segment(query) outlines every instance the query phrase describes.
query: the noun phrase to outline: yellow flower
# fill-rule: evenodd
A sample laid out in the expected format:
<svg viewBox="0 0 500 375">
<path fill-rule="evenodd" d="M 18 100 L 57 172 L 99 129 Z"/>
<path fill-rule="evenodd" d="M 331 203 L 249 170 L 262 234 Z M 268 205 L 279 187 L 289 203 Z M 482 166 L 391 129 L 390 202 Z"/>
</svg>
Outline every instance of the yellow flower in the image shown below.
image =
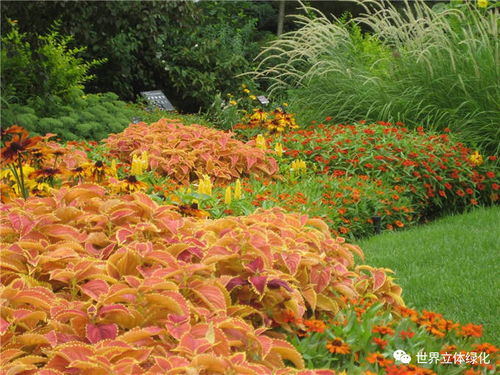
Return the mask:
<svg viewBox="0 0 500 375">
<path fill-rule="evenodd" d="M 487 0 L 477 0 L 477 6 L 481 8 L 485 8 L 489 5 L 489 1 Z"/>
<path fill-rule="evenodd" d="M 242 195 L 242 191 L 240 178 L 239 180 L 238 178 L 235 184 L 234 194 L 234 198 L 238 200 L 241 199 Z"/>
<path fill-rule="evenodd" d="M 255 95 L 251 95 L 248 97 L 252 100 L 256 100 L 257 99 Z"/>
<path fill-rule="evenodd" d="M 276 144 L 274 149 L 278 156 L 281 157 L 282 157 L 283 153 L 283 147 L 281 143 L 278 143 Z"/>
<path fill-rule="evenodd" d="M 306 163 L 306 162 L 300 159 L 299 159 L 292 161 L 291 168 L 292 172 L 296 172 L 301 173 L 305 172 L 307 168 Z"/>
<path fill-rule="evenodd" d="M 258 134 L 256 138 L 256 146 L 261 149 L 264 150 L 266 150 L 267 146 L 266 145 L 266 141 L 262 134 Z"/>
<path fill-rule="evenodd" d="M 243 88 L 243 92 L 248 94 L 249 92 L 250 94 L 250 90 L 245 88 L 244 90 Z"/>
<path fill-rule="evenodd" d="M 246 89 L 247 87 L 247 85 L 245 84 L 243 84 L 241 85 L 242 89 Z"/>
<path fill-rule="evenodd" d="M 224 203 L 227 205 L 231 204 L 232 199 L 232 195 L 231 188 L 232 187 L 228 186 L 225 191 L 225 194 Z"/>
<path fill-rule="evenodd" d="M 285 107 L 288 107 L 289 104 L 285 102 L 286 103 L 283 103 L 284 108 Z"/>
<path fill-rule="evenodd" d="M 111 173 L 113 177 L 117 177 L 117 172 L 116 161 L 117 160 L 113 159 L 111 165 L 110 170 L 111 168 Z"/>
<path fill-rule="evenodd" d="M 237 103 L 237 101 L 233 100 L 232 99 L 229 103 L 231 104 L 229 105 L 236 105 Z"/>
<path fill-rule="evenodd" d="M 262 121 L 264 121 L 267 117 L 268 114 L 264 111 L 261 109 L 254 109 L 254 112 L 250 117 L 251 120 Z"/>
<path fill-rule="evenodd" d="M 482 164 L 483 164 L 484 161 L 482 155 L 480 155 L 478 151 L 475 151 L 469 158 L 470 162 L 475 165 L 478 166 Z"/>
<path fill-rule="evenodd" d="M 133 155 L 131 166 L 130 173 L 132 176 L 139 176 L 143 174 L 143 164 L 139 157 L 137 155 Z"/>
<path fill-rule="evenodd" d="M 212 195 L 212 184 L 208 175 L 203 175 L 202 179 L 200 179 L 198 183 L 198 187 L 197 191 L 199 194 Z"/>
<path fill-rule="evenodd" d="M 1 170 L 0 175 L 0 179 L 7 179 L 12 182 L 16 183 L 16 179 L 11 169 L 6 168 Z M 29 175 L 35 171 L 35 169 L 28 164 L 23 164 L 22 168 L 23 170 L 23 177 L 26 181 L 27 180 Z"/>
<path fill-rule="evenodd" d="M 147 151 L 142 151 L 141 156 L 133 155 L 133 157 L 131 165 L 131 175 L 136 176 L 142 175 L 147 168 L 148 168 L 149 162 L 149 156 Z"/>
</svg>

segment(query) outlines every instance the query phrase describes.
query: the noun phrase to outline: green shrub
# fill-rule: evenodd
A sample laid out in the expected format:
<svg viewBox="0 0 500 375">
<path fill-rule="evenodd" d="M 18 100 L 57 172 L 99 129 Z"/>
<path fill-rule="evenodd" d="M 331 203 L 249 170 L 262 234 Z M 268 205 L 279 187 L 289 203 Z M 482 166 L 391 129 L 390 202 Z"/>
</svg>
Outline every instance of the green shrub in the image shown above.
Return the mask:
<svg viewBox="0 0 500 375">
<path fill-rule="evenodd" d="M 120 132 L 129 124 L 134 116 L 141 115 L 141 111 L 136 107 L 127 106 L 124 102 L 117 100 L 117 96 L 113 94 L 92 94 L 80 97 L 70 105 L 61 105 L 60 101 L 56 101 L 51 108 L 49 117 L 45 112 L 46 102 L 40 101 L 38 97 L 29 101 L 27 105 L 9 104 L 1 111 L 1 120 L 2 126 L 8 126 L 16 124 L 24 127 L 34 134 L 56 133 L 62 140 L 72 140 L 80 138 L 98 140 L 106 137 L 111 133 Z"/>
<path fill-rule="evenodd" d="M 473 3 L 457 9 L 432 10 L 421 0 L 408 4 L 399 11 L 388 2 L 369 0 L 356 2 L 365 7 L 366 13 L 348 22 L 331 21 L 321 14 L 311 18 L 298 16 L 299 30 L 284 35 L 265 50 L 257 77 L 271 80 L 273 92 L 290 90 L 290 110 L 296 113 L 299 120 L 305 122 L 331 116 L 338 122 L 366 119 L 371 122 L 383 119 L 394 122 L 402 121 L 412 127 L 422 126 L 440 130 L 449 127 L 470 145 L 486 147 L 491 154 L 500 152 L 499 108 L 500 104 L 500 77 L 498 73 L 498 11 L 477 8 Z M 364 35 L 351 23 L 366 26 L 372 30 L 371 36 Z"/>
<path fill-rule="evenodd" d="M 25 105 L 29 99 L 36 97 L 42 98 L 50 106 L 51 102 L 61 100 L 66 103 L 72 101 L 76 96 L 81 95 L 81 91 L 85 82 L 93 78 L 89 73 L 90 68 L 103 62 L 103 60 L 92 60 L 86 63 L 79 56 L 86 48 L 70 48 L 71 37 L 60 35 L 57 22 L 46 35 L 30 35 L 20 32 L 16 21 L 9 21 L 10 30 L 2 36 L 1 59 L 1 83 L 2 95 L 8 102 L 13 101 Z"/>
</svg>

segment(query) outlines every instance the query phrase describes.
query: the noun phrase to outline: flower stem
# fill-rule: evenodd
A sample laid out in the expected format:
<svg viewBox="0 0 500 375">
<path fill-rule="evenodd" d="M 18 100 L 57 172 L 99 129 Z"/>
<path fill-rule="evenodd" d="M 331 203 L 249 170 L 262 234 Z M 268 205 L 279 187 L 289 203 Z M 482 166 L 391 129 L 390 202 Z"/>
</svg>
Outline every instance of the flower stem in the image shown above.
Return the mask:
<svg viewBox="0 0 500 375">
<path fill-rule="evenodd" d="M 20 173 L 20 180 L 21 184 L 20 188 L 24 199 L 26 200 L 28 197 L 28 193 L 25 187 L 24 177 L 23 172 L 23 167 L 21 155 L 19 155 L 18 158 L 18 165 Z"/>
</svg>

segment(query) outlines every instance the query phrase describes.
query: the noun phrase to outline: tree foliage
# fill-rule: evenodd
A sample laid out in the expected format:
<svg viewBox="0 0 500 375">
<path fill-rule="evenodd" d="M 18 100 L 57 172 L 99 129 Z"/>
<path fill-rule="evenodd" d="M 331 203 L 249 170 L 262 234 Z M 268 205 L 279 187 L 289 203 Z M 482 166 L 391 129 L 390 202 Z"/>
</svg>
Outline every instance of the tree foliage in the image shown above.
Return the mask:
<svg viewBox="0 0 500 375">
<path fill-rule="evenodd" d="M 75 44 L 90 47 L 82 53 L 85 59 L 107 59 L 106 63 L 95 69 L 96 79 L 87 83 L 87 89 L 91 92 L 113 91 L 124 99 L 134 99 L 140 91 L 151 89 L 162 89 L 178 108 L 186 110 L 195 110 L 210 104 L 216 92 L 230 91 L 232 87 L 241 84 L 242 80 L 233 77 L 251 68 L 253 57 L 258 53 L 258 44 L 269 33 L 258 33 L 259 21 L 267 19 L 275 13 L 274 8 L 268 3 L 246 1 L 232 2 L 189 2 L 151 1 L 103 2 L 83 1 L 77 2 L 56 1 L 52 2 L 2 2 L 2 16 L 18 20 L 23 31 L 44 32 L 56 18 L 61 20 L 61 33 L 73 35 Z"/>
</svg>

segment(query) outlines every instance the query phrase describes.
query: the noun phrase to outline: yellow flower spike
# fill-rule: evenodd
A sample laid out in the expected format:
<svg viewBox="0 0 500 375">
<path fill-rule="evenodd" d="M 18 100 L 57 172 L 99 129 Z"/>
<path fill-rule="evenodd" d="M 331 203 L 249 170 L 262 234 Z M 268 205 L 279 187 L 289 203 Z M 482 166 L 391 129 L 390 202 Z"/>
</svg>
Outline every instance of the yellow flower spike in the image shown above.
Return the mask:
<svg viewBox="0 0 500 375">
<path fill-rule="evenodd" d="M 206 191 L 205 185 L 205 181 L 201 179 L 200 179 L 198 183 L 197 193 L 200 194 L 205 194 L 205 189 Z"/>
<path fill-rule="evenodd" d="M 479 151 L 475 151 L 469 158 L 470 162 L 475 165 L 478 166 L 482 164 L 483 164 L 484 161 L 482 155 L 479 154 Z"/>
<path fill-rule="evenodd" d="M 240 178 L 239 180 L 238 178 L 235 184 L 234 193 L 234 199 L 236 199 L 238 200 L 242 198 L 242 191 Z"/>
<path fill-rule="evenodd" d="M 212 184 L 208 175 L 203 175 L 198 184 L 198 189 L 197 191 L 199 194 L 212 195 Z"/>
<path fill-rule="evenodd" d="M 267 150 L 266 141 L 262 134 L 258 134 L 256 138 L 256 147 L 261 149 L 263 150 Z"/>
<path fill-rule="evenodd" d="M 489 1 L 487 0 L 477 0 L 477 6 L 481 8 L 484 8 L 488 7 L 489 3 Z"/>
<path fill-rule="evenodd" d="M 281 143 L 277 143 L 274 148 L 275 151 L 279 157 L 282 157 L 283 153 L 283 147 Z"/>
<path fill-rule="evenodd" d="M 111 168 L 110 166 L 112 176 L 115 177 L 117 177 L 117 172 L 116 161 L 114 158 L 111 163 Z"/>
<path fill-rule="evenodd" d="M 229 186 L 225 189 L 225 193 L 224 202 L 226 205 L 230 205 L 232 201 L 232 194 L 231 187 Z"/>
<path fill-rule="evenodd" d="M 138 176 L 142 175 L 143 171 L 143 163 L 141 159 L 136 155 L 133 155 L 130 171 L 130 175 L 137 176 Z"/>
</svg>

